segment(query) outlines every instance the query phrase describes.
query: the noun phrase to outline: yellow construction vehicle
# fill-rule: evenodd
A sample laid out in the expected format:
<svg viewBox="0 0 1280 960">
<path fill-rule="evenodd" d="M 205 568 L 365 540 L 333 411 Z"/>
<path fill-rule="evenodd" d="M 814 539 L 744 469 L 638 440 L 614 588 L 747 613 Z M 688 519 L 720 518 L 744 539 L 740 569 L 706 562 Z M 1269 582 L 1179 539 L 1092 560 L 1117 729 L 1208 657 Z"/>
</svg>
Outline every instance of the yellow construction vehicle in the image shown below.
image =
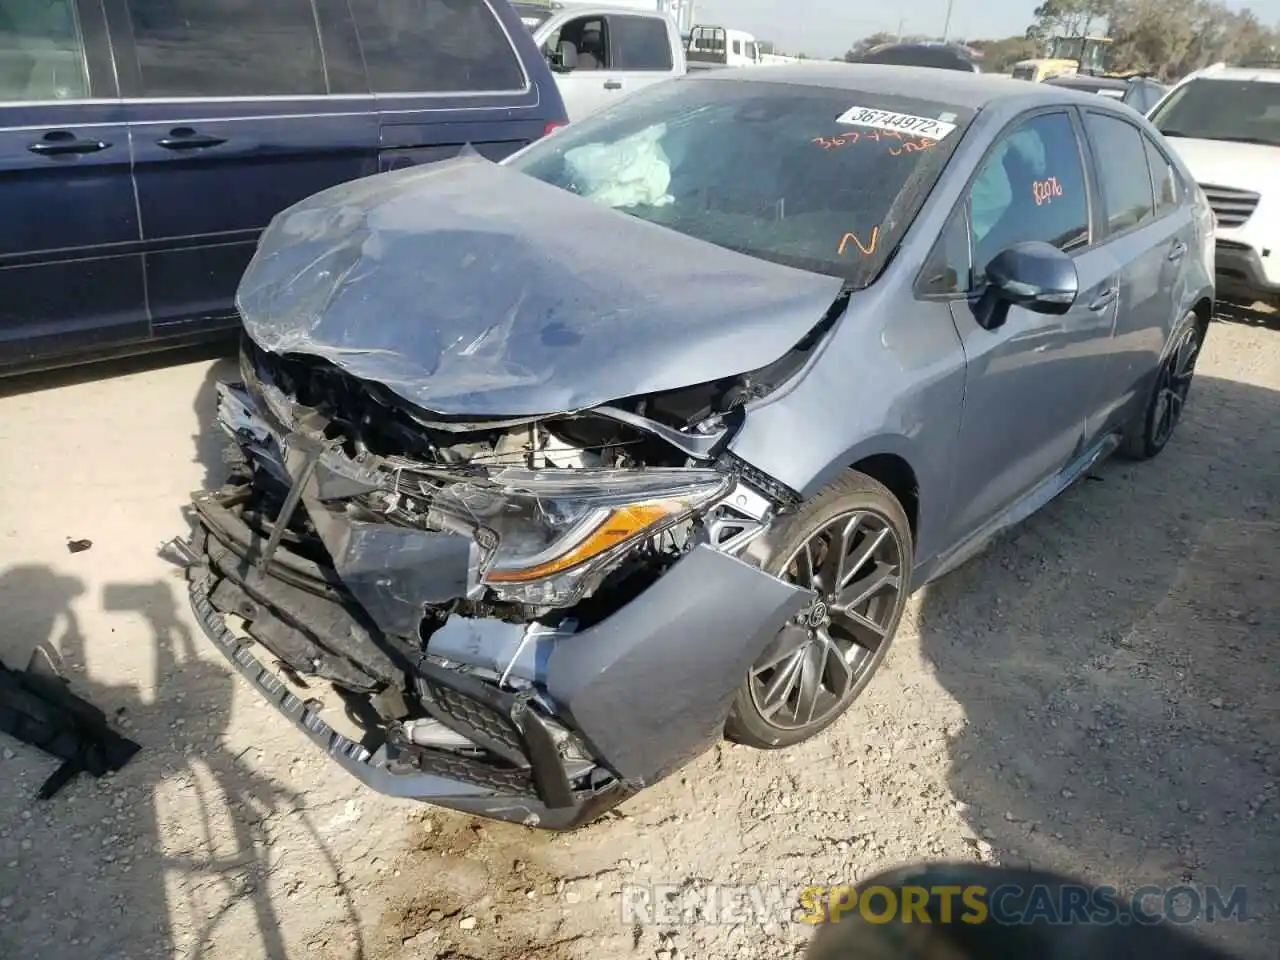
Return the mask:
<svg viewBox="0 0 1280 960">
<path fill-rule="evenodd" d="M 1016 64 L 1012 72 L 1012 78 L 1040 82 L 1055 76 L 1082 74 L 1093 76 L 1106 76 L 1113 38 L 1091 36 L 1053 37 L 1046 45 L 1045 57 L 1021 61 Z"/>
</svg>

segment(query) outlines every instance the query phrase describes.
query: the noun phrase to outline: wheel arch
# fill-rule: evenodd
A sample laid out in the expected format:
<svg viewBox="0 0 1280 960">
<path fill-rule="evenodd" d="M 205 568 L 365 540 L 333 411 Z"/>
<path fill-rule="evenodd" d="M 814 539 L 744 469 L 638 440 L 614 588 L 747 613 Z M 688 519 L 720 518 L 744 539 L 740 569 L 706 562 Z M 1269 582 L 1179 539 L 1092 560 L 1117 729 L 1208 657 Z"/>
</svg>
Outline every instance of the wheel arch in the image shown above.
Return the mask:
<svg viewBox="0 0 1280 960">
<path fill-rule="evenodd" d="M 1191 309 L 1197 315 L 1197 324 L 1200 329 L 1201 342 L 1206 337 L 1213 312 L 1213 300 L 1211 296 L 1203 295 L 1195 302 Z"/>
<path fill-rule="evenodd" d="M 809 480 L 799 494 L 806 500 L 817 494 L 843 472 L 851 469 L 867 475 L 884 485 L 898 500 L 907 515 L 913 542 L 918 552 L 922 532 L 929 518 L 928 509 L 938 502 L 928 476 L 919 468 L 923 461 L 907 436 L 883 434 L 868 439 L 843 452 Z"/>
</svg>

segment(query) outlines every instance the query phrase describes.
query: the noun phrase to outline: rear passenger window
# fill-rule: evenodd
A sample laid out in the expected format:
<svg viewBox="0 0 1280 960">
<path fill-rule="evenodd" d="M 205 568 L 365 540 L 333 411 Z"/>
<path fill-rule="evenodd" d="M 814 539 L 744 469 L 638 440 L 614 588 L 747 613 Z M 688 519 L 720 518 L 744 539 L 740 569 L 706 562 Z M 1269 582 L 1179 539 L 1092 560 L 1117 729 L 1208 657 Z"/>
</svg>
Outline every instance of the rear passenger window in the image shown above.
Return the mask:
<svg viewBox="0 0 1280 960">
<path fill-rule="evenodd" d="M 443 93 L 523 90 L 525 86 L 525 75 L 511 43 L 487 0 L 349 0 L 363 51 L 371 90 L 376 93 Z"/>
<path fill-rule="evenodd" d="M 1155 197 L 1156 215 L 1161 216 L 1172 211 L 1179 203 L 1178 188 L 1178 176 L 1175 169 L 1165 156 L 1149 137 L 1142 136 L 1147 155 Z"/>
<path fill-rule="evenodd" d="M 1115 233 L 1130 229 L 1153 219 L 1155 214 L 1152 186 L 1142 134 L 1136 127 L 1120 119 L 1090 112 L 1086 114 L 1086 128 L 1097 157 L 1105 212 L 1110 232 Z"/>
<path fill-rule="evenodd" d="M 25 0 L 0 0 L 0 101 L 21 102 L 83 99 L 89 96 L 84 48 L 74 8 L 74 0 L 51 0 L 38 4 Z"/>
<path fill-rule="evenodd" d="M 1031 118 L 1000 138 L 988 156 L 970 190 L 969 200 L 975 280 L 984 274 L 986 265 L 1000 252 L 1018 242 L 1035 240 L 1047 242 L 1069 252 L 1089 242 L 1089 220 L 1086 184 L 1076 131 L 1067 113 L 1050 113 Z"/>
<path fill-rule="evenodd" d="M 613 69 L 627 71 L 669 71 L 674 68 L 668 31 L 663 22 L 651 17 L 610 16 L 608 31 L 613 48 Z M 740 42 L 734 41 L 734 53 L 740 53 Z"/>
<path fill-rule="evenodd" d="M 327 87 L 313 9 L 308 0 L 126 0 L 133 27 L 143 97 L 228 97 L 325 95 Z"/>
</svg>

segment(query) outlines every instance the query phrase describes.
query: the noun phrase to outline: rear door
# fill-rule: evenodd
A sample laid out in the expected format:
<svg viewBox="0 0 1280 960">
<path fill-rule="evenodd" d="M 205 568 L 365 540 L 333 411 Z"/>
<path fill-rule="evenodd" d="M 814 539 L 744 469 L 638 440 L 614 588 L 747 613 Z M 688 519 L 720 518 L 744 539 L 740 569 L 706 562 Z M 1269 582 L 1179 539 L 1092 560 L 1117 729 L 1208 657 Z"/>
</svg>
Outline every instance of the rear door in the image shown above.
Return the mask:
<svg viewBox="0 0 1280 960">
<path fill-rule="evenodd" d="M 149 331 L 145 303 L 139 224 L 130 169 L 128 131 L 122 120 L 102 12 L 96 0 L 43 0 L 39 4 L 18 0 L 0 0 L 0 224 L 0 364 L 32 361 L 91 348 L 145 339 Z"/>
<path fill-rule="evenodd" d="M 619 85 L 614 94 L 623 96 L 675 76 L 679 71 L 675 51 L 679 38 L 673 23 L 662 15 L 641 15 L 609 14 L 606 18 L 613 78 Z"/>
<path fill-rule="evenodd" d="M 533 59 L 537 49 L 515 12 L 504 4 L 506 17 L 500 17 L 488 0 L 349 0 L 370 83 L 377 104 L 379 169 L 384 171 L 454 157 L 467 145 L 491 160 L 500 160 L 545 134 L 549 120 L 561 120 L 559 104 L 541 103 L 539 87 L 525 69 L 517 45 Z"/>
<path fill-rule="evenodd" d="M 147 297 L 155 334 L 185 333 L 234 323 L 234 293 L 260 234 L 276 213 L 319 190 L 375 171 L 376 121 L 344 0 L 105 0 L 126 104 L 145 251 Z"/>
<path fill-rule="evenodd" d="M 1160 156 L 1161 166 L 1172 175 L 1169 164 L 1138 126 L 1114 114 L 1085 110 L 1085 125 L 1096 161 L 1105 231 L 1103 243 L 1121 267 L 1115 348 L 1106 382 L 1104 402 L 1095 413 L 1094 431 L 1117 427 L 1117 417 L 1128 409 L 1137 391 L 1144 391 L 1149 375 L 1155 369 L 1180 302 L 1177 289 L 1189 243 L 1195 237 L 1192 209 L 1168 197 L 1169 184 L 1153 185 L 1149 150 Z"/>
</svg>

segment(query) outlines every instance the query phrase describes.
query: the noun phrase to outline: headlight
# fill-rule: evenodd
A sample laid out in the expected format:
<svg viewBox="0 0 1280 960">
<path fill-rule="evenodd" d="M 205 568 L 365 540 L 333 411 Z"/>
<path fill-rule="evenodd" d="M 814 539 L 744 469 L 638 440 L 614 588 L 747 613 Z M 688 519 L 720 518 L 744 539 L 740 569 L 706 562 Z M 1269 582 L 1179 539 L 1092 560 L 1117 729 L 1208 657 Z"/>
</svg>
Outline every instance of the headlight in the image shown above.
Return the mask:
<svg viewBox="0 0 1280 960">
<path fill-rule="evenodd" d="M 644 470 L 502 471 L 485 484 L 456 483 L 433 495 L 432 507 L 492 531 L 498 541 L 484 561 L 481 580 L 504 599 L 538 605 L 564 605 L 576 599 L 586 576 L 615 560 L 638 543 L 665 530 L 726 493 L 732 481 L 728 476 L 713 470 L 683 469 Z"/>
</svg>

